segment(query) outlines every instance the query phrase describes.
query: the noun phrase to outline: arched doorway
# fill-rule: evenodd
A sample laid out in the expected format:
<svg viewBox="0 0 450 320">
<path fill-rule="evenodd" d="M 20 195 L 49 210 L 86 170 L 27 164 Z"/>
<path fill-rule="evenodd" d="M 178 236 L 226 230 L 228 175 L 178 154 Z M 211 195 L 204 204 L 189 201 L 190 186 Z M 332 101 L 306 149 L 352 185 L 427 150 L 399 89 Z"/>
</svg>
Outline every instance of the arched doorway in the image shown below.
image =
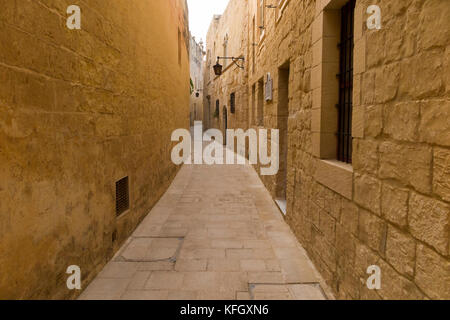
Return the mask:
<svg viewBox="0 0 450 320">
<path fill-rule="evenodd" d="M 227 115 L 227 109 L 225 105 L 223 108 L 223 127 L 224 137 L 223 142 L 225 146 L 227 142 L 227 134 L 226 136 L 228 122 Z"/>
</svg>

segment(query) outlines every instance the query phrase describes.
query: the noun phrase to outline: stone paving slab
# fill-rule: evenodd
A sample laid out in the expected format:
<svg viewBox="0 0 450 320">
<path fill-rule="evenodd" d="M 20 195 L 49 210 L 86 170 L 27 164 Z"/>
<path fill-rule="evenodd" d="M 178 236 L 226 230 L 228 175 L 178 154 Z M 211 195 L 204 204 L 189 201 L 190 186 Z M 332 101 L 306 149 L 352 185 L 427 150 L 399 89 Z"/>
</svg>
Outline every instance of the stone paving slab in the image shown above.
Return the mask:
<svg viewBox="0 0 450 320">
<path fill-rule="evenodd" d="M 79 299 L 149 299 L 153 300 L 230 299 L 244 300 L 255 299 L 319 300 L 334 299 L 303 249 L 285 222 L 278 208 L 251 165 L 184 165 L 165 194 L 114 257 L 84 291 Z"/>
</svg>

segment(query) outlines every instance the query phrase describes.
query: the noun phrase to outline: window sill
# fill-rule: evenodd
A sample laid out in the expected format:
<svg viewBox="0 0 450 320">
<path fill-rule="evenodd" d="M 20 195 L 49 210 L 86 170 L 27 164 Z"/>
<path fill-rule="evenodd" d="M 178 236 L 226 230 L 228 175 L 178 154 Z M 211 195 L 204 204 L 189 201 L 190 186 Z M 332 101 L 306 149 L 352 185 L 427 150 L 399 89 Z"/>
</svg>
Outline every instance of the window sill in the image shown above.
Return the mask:
<svg viewBox="0 0 450 320">
<path fill-rule="evenodd" d="M 348 199 L 352 200 L 353 188 L 353 167 L 349 164 L 345 163 L 335 160 L 326 160 L 318 159 L 317 162 L 315 177 L 316 180 L 325 186 L 338 193 Z"/>
</svg>

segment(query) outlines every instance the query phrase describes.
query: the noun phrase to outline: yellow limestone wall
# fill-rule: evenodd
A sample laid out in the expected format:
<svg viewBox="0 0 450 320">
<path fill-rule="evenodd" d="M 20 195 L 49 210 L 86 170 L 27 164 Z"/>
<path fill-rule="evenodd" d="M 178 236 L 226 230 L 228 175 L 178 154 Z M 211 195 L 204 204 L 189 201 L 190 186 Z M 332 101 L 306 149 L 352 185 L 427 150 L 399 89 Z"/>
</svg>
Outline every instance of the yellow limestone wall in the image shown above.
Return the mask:
<svg viewBox="0 0 450 320">
<path fill-rule="evenodd" d="M 177 170 L 170 160 L 170 133 L 177 128 L 187 128 L 189 121 L 189 78 L 187 6 L 184 0 L 121 0 L 107 1 L 1 0 L 0 5 L 0 271 L 0 298 L 74 298 L 79 291 L 69 291 L 66 286 L 66 268 L 71 264 L 81 266 L 83 289 L 148 212 L 169 185 Z M 125 176 L 130 178 L 130 210 L 117 219 L 115 213 L 115 182 Z M 66 27 L 67 7 L 75 3 L 81 7 L 81 30 L 70 30 Z M 180 44 L 181 60 L 177 57 Z"/>
</svg>

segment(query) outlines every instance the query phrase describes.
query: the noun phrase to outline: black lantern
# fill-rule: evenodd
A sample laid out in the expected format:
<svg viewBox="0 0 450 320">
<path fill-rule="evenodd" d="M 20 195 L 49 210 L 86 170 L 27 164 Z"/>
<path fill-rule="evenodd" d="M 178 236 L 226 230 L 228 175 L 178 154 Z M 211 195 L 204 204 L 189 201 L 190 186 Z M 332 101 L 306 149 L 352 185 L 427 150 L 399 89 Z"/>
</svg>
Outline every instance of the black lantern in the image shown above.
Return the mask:
<svg viewBox="0 0 450 320">
<path fill-rule="evenodd" d="M 213 66 L 214 72 L 216 76 L 218 76 L 222 75 L 223 66 L 219 64 L 220 59 L 228 60 L 232 60 L 233 62 L 238 68 L 243 69 L 244 69 L 244 65 L 240 65 L 236 62 L 240 61 L 244 62 L 246 58 L 242 57 L 217 57 L 217 60 L 216 65 Z"/>
<path fill-rule="evenodd" d="M 219 61 L 217 61 L 216 65 L 213 66 L 214 72 L 216 76 L 220 76 L 222 74 L 222 70 L 223 66 L 219 64 Z"/>
</svg>

